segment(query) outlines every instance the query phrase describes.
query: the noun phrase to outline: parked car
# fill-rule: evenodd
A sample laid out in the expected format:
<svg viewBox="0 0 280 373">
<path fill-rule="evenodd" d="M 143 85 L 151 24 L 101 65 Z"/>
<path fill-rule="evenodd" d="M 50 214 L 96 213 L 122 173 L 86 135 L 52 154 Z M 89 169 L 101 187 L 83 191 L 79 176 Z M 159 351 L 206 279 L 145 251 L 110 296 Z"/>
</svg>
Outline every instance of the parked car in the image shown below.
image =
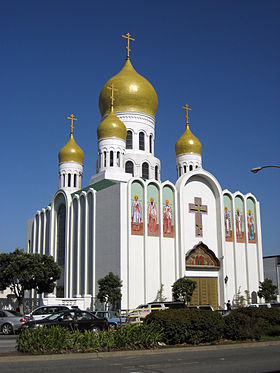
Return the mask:
<svg viewBox="0 0 280 373">
<path fill-rule="evenodd" d="M 280 303 L 271 303 L 271 308 L 278 308 L 280 311 Z"/>
<path fill-rule="evenodd" d="M 33 310 L 31 313 L 25 315 L 23 316 L 29 318 L 32 320 L 39 320 L 43 319 L 52 314 L 54 314 L 60 312 L 64 310 L 68 310 L 69 308 L 68 306 L 64 306 L 58 305 L 60 306 L 41 306 Z"/>
<path fill-rule="evenodd" d="M 26 321 L 26 319 L 19 313 L 15 311 L 1 309 L 0 312 L 0 330 L 4 335 L 15 334 Z"/>
<path fill-rule="evenodd" d="M 258 304 L 251 304 L 247 306 L 250 308 L 271 308 L 271 304 L 269 303 L 260 303 Z"/>
<path fill-rule="evenodd" d="M 186 307 L 188 308 L 186 309 L 194 309 L 203 310 L 207 310 L 214 311 L 213 307 L 210 305 L 191 305 Z"/>
<path fill-rule="evenodd" d="M 99 318 L 89 312 L 76 309 L 69 309 L 55 314 L 53 314 L 43 319 L 37 320 L 33 320 L 26 323 L 20 328 L 20 331 L 27 329 L 32 329 L 45 326 L 46 327 L 60 326 L 65 327 L 71 330 L 78 330 L 82 331 L 89 330 L 97 332 L 101 330 L 107 330 L 109 324 L 106 318 Z"/>
<path fill-rule="evenodd" d="M 117 326 L 120 326 L 125 325 L 126 321 L 126 317 L 120 317 L 117 311 L 93 311 L 92 313 L 97 317 L 102 318 L 106 318 L 109 323 L 109 329 L 116 329 Z"/>
<path fill-rule="evenodd" d="M 132 310 L 128 313 L 127 320 L 130 323 L 136 323 L 140 322 L 150 313 L 156 311 L 161 311 L 169 309 L 183 309 L 187 308 L 184 302 L 174 301 L 167 301 L 165 302 L 150 302 L 146 304 L 142 304 L 137 307 L 136 309 Z"/>
</svg>

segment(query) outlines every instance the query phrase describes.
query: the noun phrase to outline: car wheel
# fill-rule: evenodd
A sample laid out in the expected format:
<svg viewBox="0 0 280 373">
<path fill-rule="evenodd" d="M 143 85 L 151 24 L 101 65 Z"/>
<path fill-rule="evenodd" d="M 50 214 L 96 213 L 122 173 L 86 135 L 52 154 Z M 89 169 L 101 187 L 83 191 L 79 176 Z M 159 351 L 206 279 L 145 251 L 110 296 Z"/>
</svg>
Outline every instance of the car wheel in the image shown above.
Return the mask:
<svg viewBox="0 0 280 373">
<path fill-rule="evenodd" d="M 2 329 L 2 333 L 5 335 L 13 334 L 13 328 L 11 324 L 5 323 L 4 325 L 3 323 Z"/>
<path fill-rule="evenodd" d="M 116 324 L 109 324 L 108 329 L 111 330 L 116 330 L 117 326 Z"/>
<path fill-rule="evenodd" d="M 97 326 L 92 326 L 90 330 L 95 333 L 101 332 L 100 331 L 101 329 Z"/>
</svg>

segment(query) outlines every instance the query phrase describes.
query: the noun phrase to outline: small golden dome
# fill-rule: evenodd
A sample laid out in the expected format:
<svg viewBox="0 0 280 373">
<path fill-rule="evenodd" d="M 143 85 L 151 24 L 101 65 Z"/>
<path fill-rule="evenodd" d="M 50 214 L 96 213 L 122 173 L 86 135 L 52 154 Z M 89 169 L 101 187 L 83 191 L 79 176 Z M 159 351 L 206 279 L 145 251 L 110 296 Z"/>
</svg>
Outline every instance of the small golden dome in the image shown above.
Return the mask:
<svg viewBox="0 0 280 373">
<path fill-rule="evenodd" d="M 97 132 L 98 140 L 106 138 L 122 138 L 120 139 L 126 140 L 127 131 L 126 127 L 122 121 L 116 115 L 112 109 L 111 111 L 107 117 L 103 120 L 102 120 L 97 129 Z"/>
<path fill-rule="evenodd" d="M 199 154 L 201 155 L 202 150 L 202 146 L 199 140 L 194 136 L 190 130 L 189 126 L 187 123 L 185 131 L 181 138 L 177 141 L 175 146 L 176 156 L 178 156 L 182 154 L 191 153 Z"/>
<path fill-rule="evenodd" d="M 59 163 L 68 162 L 76 162 L 82 164 L 83 164 L 84 156 L 83 150 L 77 145 L 75 141 L 72 133 L 71 132 L 69 140 L 65 146 L 59 151 L 59 156 L 58 154 L 59 159 Z"/>
<path fill-rule="evenodd" d="M 111 107 L 110 92 L 108 92 L 107 86 L 113 84 L 118 91 L 118 95 L 114 103 L 114 112 L 127 111 L 139 112 L 148 114 L 154 117 L 157 109 L 158 103 L 157 95 L 152 85 L 143 77 L 136 72 L 128 58 L 124 66 L 121 71 L 110 79 L 108 81 L 104 86 L 100 94 L 99 101 L 99 107 L 102 117 L 110 112 Z"/>
</svg>

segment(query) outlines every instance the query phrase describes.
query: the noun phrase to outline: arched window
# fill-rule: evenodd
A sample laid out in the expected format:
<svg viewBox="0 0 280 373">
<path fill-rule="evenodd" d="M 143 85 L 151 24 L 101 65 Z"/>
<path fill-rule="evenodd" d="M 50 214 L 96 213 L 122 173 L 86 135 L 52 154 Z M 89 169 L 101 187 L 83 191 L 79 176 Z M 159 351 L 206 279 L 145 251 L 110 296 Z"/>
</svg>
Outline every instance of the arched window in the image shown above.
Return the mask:
<svg viewBox="0 0 280 373">
<path fill-rule="evenodd" d="M 127 161 L 125 165 L 125 172 L 128 173 L 132 174 L 133 177 L 134 173 L 134 165 L 132 161 Z"/>
<path fill-rule="evenodd" d="M 117 155 L 117 166 L 120 167 L 120 153 L 118 150 Z"/>
<path fill-rule="evenodd" d="M 189 171 L 192 171 L 193 170 L 193 166 L 191 164 L 189 167 Z"/>
<path fill-rule="evenodd" d="M 66 185 L 65 178 L 65 174 L 63 174 L 63 187 L 67 186 Z"/>
<path fill-rule="evenodd" d="M 106 167 L 106 152 L 102 153 L 104 154 L 104 167 Z"/>
<path fill-rule="evenodd" d="M 158 166 L 155 166 L 155 180 L 158 180 Z"/>
<path fill-rule="evenodd" d="M 142 165 L 142 178 L 145 179 L 149 179 L 149 166 L 147 162 L 144 162 Z"/>
<path fill-rule="evenodd" d="M 149 138 L 149 152 L 152 153 L 152 135 L 150 135 Z"/>
<path fill-rule="evenodd" d="M 188 172 L 187 171 L 186 165 L 184 165 L 184 173 Z"/>
<path fill-rule="evenodd" d="M 145 133 L 141 132 L 139 134 L 139 150 L 145 150 L 145 141 L 144 134 Z"/>
<path fill-rule="evenodd" d="M 74 187 L 77 187 L 77 176 L 78 175 L 74 174 Z"/>
<path fill-rule="evenodd" d="M 132 149 L 133 147 L 132 131 L 128 130 L 127 132 L 126 143 L 126 149 Z"/>
<path fill-rule="evenodd" d="M 68 174 L 68 187 L 71 187 L 71 174 Z"/>
<path fill-rule="evenodd" d="M 113 151 L 110 151 L 110 166 L 111 166 L 115 165 L 113 163 Z"/>
</svg>

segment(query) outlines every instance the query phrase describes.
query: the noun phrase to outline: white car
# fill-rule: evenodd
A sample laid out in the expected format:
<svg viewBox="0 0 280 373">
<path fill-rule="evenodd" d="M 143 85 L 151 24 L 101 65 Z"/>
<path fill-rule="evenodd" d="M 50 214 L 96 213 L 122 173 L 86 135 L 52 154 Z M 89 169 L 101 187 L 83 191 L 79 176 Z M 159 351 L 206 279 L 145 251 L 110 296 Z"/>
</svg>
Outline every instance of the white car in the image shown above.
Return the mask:
<svg viewBox="0 0 280 373">
<path fill-rule="evenodd" d="M 46 317 L 59 312 L 70 309 L 66 306 L 42 306 L 37 308 L 30 313 L 24 316 L 30 317 L 32 321 L 33 320 L 40 320 L 45 318 Z"/>
</svg>

